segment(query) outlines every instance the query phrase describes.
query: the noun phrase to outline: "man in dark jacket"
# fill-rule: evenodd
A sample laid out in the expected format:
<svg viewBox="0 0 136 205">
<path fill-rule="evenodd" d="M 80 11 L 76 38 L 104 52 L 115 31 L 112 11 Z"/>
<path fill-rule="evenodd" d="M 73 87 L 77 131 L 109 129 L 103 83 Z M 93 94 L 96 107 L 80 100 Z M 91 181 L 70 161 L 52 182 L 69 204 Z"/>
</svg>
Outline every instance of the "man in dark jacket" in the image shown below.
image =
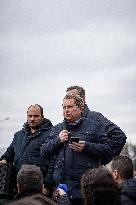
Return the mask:
<svg viewBox="0 0 136 205">
<path fill-rule="evenodd" d="M 134 177 L 133 176 L 133 163 L 131 159 L 129 157 L 125 156 L 117 156 L 110 162 L 109 166 L 109 170 L 112 174 L 114 178 L 115 181 L 120 185 L 121 189 L 121 201 L 122 205 L 135 205 L 136 203 L 136 178 Z"/>
<path fill-rule="evenodd" d="M 105 134 L 102 124 L 98 123 L 90 118 L 86 118 L 82 116 L 82 112 L 84 107 L 84 103 L 82 98 L 78 95 L 67 94 L 63 100 L 63 109 L 64 121 L 54 127 L 51 132 L 51 136 L 52 140 L 47 139 L 42 147 L 42 154 L 49 157 L 55 155 L 56 155 L 56 161 L 54 175 L 54 180 L 57 186 L 60 182 L 65 183 L 68 187 L 68 191 L 67 195 L 71 202 L 71 204 L 79 204 L 77 205 L 83 204 L 81 195 L 80 190 L 80 179 L 83 173 L 89 168 L 98 167 L 101 161 L 105 160 L 109 162 L 113 156 L 113 152 L 112 147 L 110 141 Z M 73 137 L 73 142 L 71 141 Z M 79 138 L 79 142 L 77 141 Z"/>
<path fill-rule="evenodd" d="M 35 165 L 22 165 L 22 166 L 17 175 L 17 183 L 18 193 L 13 201 L 15 202 L 19 202 L 20 200 L 24 201 L 25 199 L 28 200 L 28 204 L 29 204 L 29 200 L 32 199 L 37 201 L 37 204 L 46 204 L 55 205 L 56 203 L 52 200 L 46 197 L 45 193 L 44 195 L 43 175 L 40 169 L 40 168 Z M 67 197 L 65 191 L 64 193 L 62 189 L 59 191 L 59 195 L 57 199 L 57 204 L 62 205 L 60 204 L 70 205 L 70 203 Z"/>
<path fill-rule="evenodd" d="M 81 182 L 81 191 L 83 196 L 84 204 L 85 205 L 121 205 L 120 196 L 120 190 L 117 183 L 116 183 L 108 169 L 104 167 L 100 167 L 92 169 L 91 169 L 86 172 L 82 175 Z"/>
<path fill-rule="evenodd" d="M 49 136 L 52 126 L 52 125 L 51 121 L 45 118 L 44 117 L 43 113 L 43 109 L 40 105 L 36 104 L 30 106 L 27 111 L 27 122 L 26 122 L 21 130 L 15 133 L 13 140 L 9 147 L 8 147 L 6 152 L 1 156 L 1 160 L 0 163 L 10 163 L 14 165 L 16 173 L 17 174 L 23 164 L 25 164 L 36 165 L 40 167 L 44 177 L 44 182 L 46 186 L 48 185 L 46 176 L 48 172 L 49 163 L 50 159 L 48 158 L 41 158 L 40 153 L 40 148 L 43 143 Z"/>
<path fill-rule="evenodd" d="M 84 109 L 82 115 L 83 116 L 87 118 L 91 118 L 94 121 L 99 124 L 102 124 L 105 130 L 105 132 L 107 136 L 111 141 L 112 146 L 113 148 L 113 152 L 114 156 L 118 156 L 121 152 L 124 146 L 126 141 L 126 137 L 123 131 L 116 125 L 101 114 L 101 113 L 89 110 L 89 109 L 86 103 L 85 102 L 85 91 L 82 87 L 78 86 L 71 86 L 67 88 L 66 91 L 69 94 L 76 94 L 80 95 L 80 97 L 84 100 L 85 106 L 84 104 Z M 105 161 L 106 162 L 101 162 L 104 164 L 108 163 Z"/>
</svg>

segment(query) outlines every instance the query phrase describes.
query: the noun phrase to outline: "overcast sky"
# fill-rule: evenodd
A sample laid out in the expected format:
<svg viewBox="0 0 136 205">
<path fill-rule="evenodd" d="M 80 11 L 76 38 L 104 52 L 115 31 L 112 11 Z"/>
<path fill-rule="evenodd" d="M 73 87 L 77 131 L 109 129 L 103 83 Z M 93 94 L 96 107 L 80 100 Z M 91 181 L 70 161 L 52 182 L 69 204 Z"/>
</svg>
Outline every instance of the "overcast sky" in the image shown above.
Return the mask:
<svg viewBox="0 0 136 205">
<path fill-rule="evenodd" d="M 71 85 L 79 85 L 84 87 L 86 91 L 86 101 L 90 109 L 101 112 L 102 114 L 115 123 L 126 133 L 129 142 L 136 143 L 136 0 L 28 0 L 0 0 L 0 147 L 7 147 L 11 142 L 15 132 L 21 129 L 26 119 L 26 111 L 28 106 L 36 103 L 41 104 L 44 108 L 45 117 L 50 119 L 54 125 L 63 120 L 61 103 L 67 87 Z M 10 119 L 6 120 L 7 116 Z"/>
</svg>

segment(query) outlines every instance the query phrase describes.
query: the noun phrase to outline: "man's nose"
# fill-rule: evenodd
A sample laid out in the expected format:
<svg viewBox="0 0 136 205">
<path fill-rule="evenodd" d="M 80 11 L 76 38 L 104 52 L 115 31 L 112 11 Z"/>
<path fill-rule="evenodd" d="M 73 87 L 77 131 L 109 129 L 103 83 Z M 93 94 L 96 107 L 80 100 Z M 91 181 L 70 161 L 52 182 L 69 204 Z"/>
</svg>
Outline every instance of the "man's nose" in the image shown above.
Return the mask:
<svg viewBox="0 0 136 205">
<path fill-rule="evenodd" d="M 70 112 L 69 111 L 67 108 L 64 113 L 66 114 Z"/>
<path fill-rule="evenodd" d="M 69 108 L 67 106 L 65 109 L 65 112 L 68 112 L 69 110 Z"/>
<path fill-rule="evenodd" d="M 31 120 L 35 120 L 35 117 L 33 116 L 31 116 Z"/>
</svg>

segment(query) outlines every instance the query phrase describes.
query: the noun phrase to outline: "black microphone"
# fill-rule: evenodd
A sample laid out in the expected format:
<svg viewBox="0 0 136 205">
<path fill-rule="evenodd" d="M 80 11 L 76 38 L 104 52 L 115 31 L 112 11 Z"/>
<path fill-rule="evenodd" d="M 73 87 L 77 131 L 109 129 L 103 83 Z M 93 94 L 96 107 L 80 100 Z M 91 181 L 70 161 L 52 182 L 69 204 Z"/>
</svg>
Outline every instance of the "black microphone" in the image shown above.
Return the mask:
<svg viewBox="0 0 136 205">
<path fill-rule="evenodd" d="M 63 130 L 67 130 L 68 132 L 68 126 L 67 121 L 64 117 L 63 124 Z M 64 143 L 64 148 L 66 144 L 66 140 Z M 68 137 L 69 137 L 69 136 L 68 135 Z"/>
<path fill-rule="evenodd" d="M 68 126 L 67 121 L 64 117 L 63 124 L 63 130 L 67 130 L 68 132 Z"/>
</svg>

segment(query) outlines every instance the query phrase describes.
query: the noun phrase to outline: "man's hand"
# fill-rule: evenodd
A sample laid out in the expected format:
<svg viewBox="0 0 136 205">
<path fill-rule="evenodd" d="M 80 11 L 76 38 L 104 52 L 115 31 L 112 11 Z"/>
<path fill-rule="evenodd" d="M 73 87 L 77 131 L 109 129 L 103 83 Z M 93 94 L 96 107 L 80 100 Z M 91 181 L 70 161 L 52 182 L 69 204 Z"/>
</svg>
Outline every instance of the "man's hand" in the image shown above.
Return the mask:
<svg viewBox="0 0 136 205">
<path fill-rule="evenodd" d="M 66 195 L 66 193 L 63 189 L 59 188 L 57 188 L 56 193 L 58 196 Z"/>
<path fill-rule="evenodd" d="M 4 158 L 3 160 L 0 160 L 0 164 L 7 164 L 7 162 Z"/>
<path fill-rule="evenodd" d="M 74 150 L 72 151 L 80 152 L 84 149 L 85 143 L 85 141 L 79 141 L 79 143 L 74 142 L 71 144 L 69 144 L 70 148 Z"/>
<path fill-rule="evenodd" d="M 64 130 L 59 133 L 59 138 L 62 143 L 63 143 L 68 140 L 68 136 L 69 132 L 66 130 Z"/>
</svg>

